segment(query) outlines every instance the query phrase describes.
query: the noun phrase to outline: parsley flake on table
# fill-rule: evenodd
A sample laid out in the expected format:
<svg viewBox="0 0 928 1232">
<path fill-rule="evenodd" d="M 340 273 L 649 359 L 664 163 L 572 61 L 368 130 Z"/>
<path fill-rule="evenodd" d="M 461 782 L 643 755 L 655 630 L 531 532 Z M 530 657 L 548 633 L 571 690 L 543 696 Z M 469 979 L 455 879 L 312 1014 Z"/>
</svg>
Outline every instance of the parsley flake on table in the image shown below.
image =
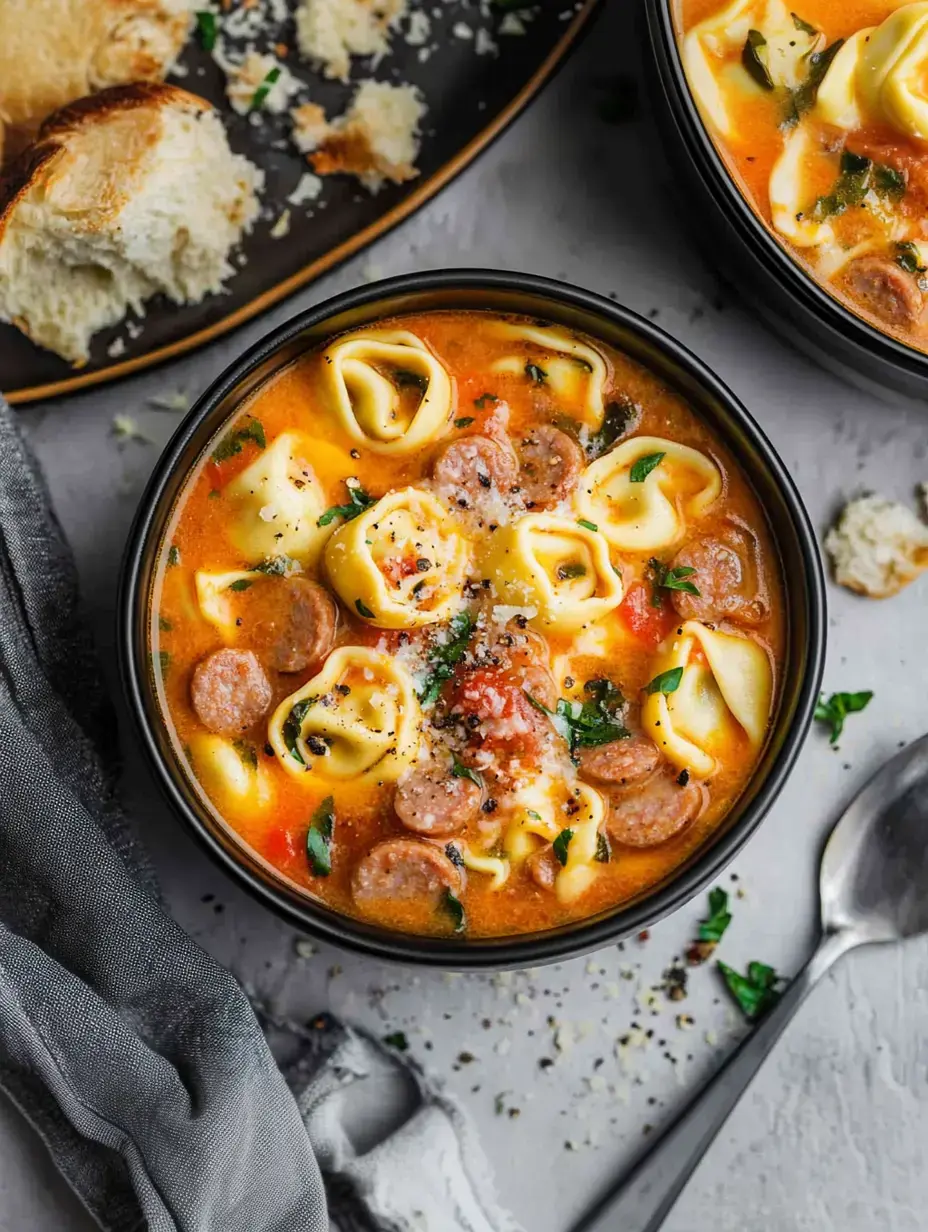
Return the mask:
<svg viewBox="0 0 928 1232">
<path fill-rule="evenodd" d="M 851 714 L 862 712 L 873 698 L 873 691 L 861 691 L 856 693 L 841 692 L 832 694 L 826 701 L 822 695 L 815 709 L 814 718 L 830 727 L 830 744 L 835 745 L 842 734 L 846 717 Z"/>
<path fill-rule="evenodd" d="M 718 944 L 731 922 L 732 917 L 728 908 L 729 900 L 727 892 L 719 886 L 710 891 L 708 900 L 709 904 L 709 917 L 700 923 L 698 935 L 698 941 Z"/>
<path fill-rule="evenodd" d="M 328 876 L 331 872 L 331 843 L 334 830 L 335 816 L 334 797 L 330 795 L 324 798 L 313 813 L 307 834 L 306 845 L 307 856 L 312 873 L 318 876 Z"/>
<path fill-rule="evenodd" d="M 340 518 L 345 522 L 351 521 L 377 502 L 377 498 L 371 496 L 357 483 L 352 484 L 345 480 L 349 499 L 347 504 L 330 506 L 317 520 L 317 527 L 321 528 L 329 525 L 336 518 Z"/>
<path fill-rule="evenodd" d="M 388 1046 L 404 1052 L 407 1051 L 409 1046 L 407 1036 L 403 1031 L 396 1031 L 383 1036 L 383 1043 Z"/>
<path fill-rule="evenodd" d="M 429 655 L 429 668 L 419 694 L 420 704 L 425 705 L 433 704 L 438 699 L 443 685 L 453 674 L 455 667 L 463 657 L 473 632 L 474 624 L 469 614 L 465 611 L 454 616 L 448 624 L 449 638 L 445 643 L 434 642 Z"/>
<path fill-rule="evenodd" d="M 721 962 L 717 964 L 730 993 L 746 1017 L 752 1020 L 759 1018 L 771 1008 L 779 998 L 780 992 L 777 986 L 784 981 L 771 966 L 756 961 L 749 963 L 745 976 Z"/>
<path fill-rule="evenodd" d="M 273 87 L 277 82 L 281 75 L 281 68 L 275 65 L 267 74 L 253 95 L 250 105 L 250 110 L 255 111 L 261 108 L 269 95 Z"/>
</svg>

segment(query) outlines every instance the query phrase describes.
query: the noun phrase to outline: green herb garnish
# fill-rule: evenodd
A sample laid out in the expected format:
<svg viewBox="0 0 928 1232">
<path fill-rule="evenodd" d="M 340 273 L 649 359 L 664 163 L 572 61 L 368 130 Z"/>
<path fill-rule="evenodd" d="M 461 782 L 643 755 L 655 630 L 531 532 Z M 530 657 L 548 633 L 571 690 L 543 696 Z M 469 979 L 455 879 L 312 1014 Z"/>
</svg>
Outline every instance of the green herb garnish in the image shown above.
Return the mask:
<svg viewBox="0 0 928 1232">
<path fill-rule="evenodd" d="M 596 851 L 594 857 L 595 862 L 602 863 L 609 863 L 611 860 L 611 849 L 607 835 L 603 831 L 599 831 L 597 835 L 597 840 Z"/>
<path fill-rule="evenodd" d="M 665 452 L 658 452 L 639 458 L 631 467 L 629 473 L 630 483 L 643 483 L 653 470 L 659 465 L 666 455 Z"/>
<path fill-rule="evenodd" d="M 269 576 L 284 576 L 296 570 L 299 563 L 287 555 L 281 555 L 266 560 L 252 567 L 250 571 Z"/>
<path fill-rule="evenodd" d="M 574 835 L 573 829 L 567 828 L 562 830 L 554 840 L 552 846 L 555 855 L 561 865 L 566 867 L 568 856 L 568 847 Z"/>
<path fill-rule="evenodd" d="M 873 691 L 861 691 L 854 693 L 841 692 L 832 694 L 825 702 L 823 694 L 816 707 L 814 714 L 815 719 L 830 726 L 830 744 L 835 745 L 842 734 L 846 717 L 851 714 L 862 712 L 873 698 Z"/>
<path fill-rule="evenodd" d="M 374 619 L 375 615 L 373 611 L 366 606 L 359 597 L 355 602 L 355 606 L 357 611 L 360 616 L 366 619 Z"/>
<path fill-rule="evenodd" d="M 181 561 L 181 554 L 179 549 L 176 545 L 172 545 L 169 550 L 167 556 L 167 565 L 170 567 L 175 567 L 179 565 Z"/>
<path fill-rule="evenodd" d="M 464 429 L 472 425 L 475 421 L 474 417 L 467 416 L 458 418 L 453 421 L 455 429 Z"/>
<path fill-rule="evenodd" d="M 868 158 L 845 150 L 841 158 L 839 176 L 831 193 L 817 200 L 812 211 L 813 218 L 820 220 L 842 214 L 849 208 L 859 206 L 870 189 L 874 163 Z"/>
<path fill-rule="evenodd" d="M 695 568 L 683 565 L 672 569 L 653 557 L 648 561 L 654 584 L 654 591 L 652 597 L 652 606 L 660 608 L 662 604 L 660 589 L 681 591 L 699 597 L 700 591 L 693 582 L 689 580 L 696 572 Z"/>
<path fill-rule="evenodd" d="M 728 909 L 728 895 L 726 891 L 717 887 L 710 891 L 708 898 L 710 916 L 699 924 L 698 940 L 702 942 L 718 943 L 721 939 L 731 922 L 732 917 Z"/>
<path fill-rule="evenodd" d="M 450 637 L 446 643 L 434 643 L 429 653 L 429 669 L 419 695 L 419 700 L 422 705 L 432 704 L 438 699 L 444 682 L 451 678 L 455 667 L 463 657 L 473 632 L 473 622 L 468 612 L 461 612 L 452 618 L 448 626 Z"/>
<path fill-rule="evenodd" d="M 250 111 L 254 111 L 260 109 L 266 100 L 272 89 L 281 76 L 281 68 L 275 65 L 267 74 L 253 95 L 250 105 Z"/>
<path fill-rule="evenodd" d="M 244 765 L 252 769 L 257 769 L 258 764 L 257 753 L 255 747 L 247 741 L 239 740 L 233 741 L 233 747 L 235 751 Z"/>
<path fill-rule="evenodd" d="M 557 577 L 561 580 L 567 580 L 574 579 L 586 576 L 587 572 L 586 566 L 579 562 L 574 562 L 563 565 L 557 567 Z"/>
<path fill-rule="evenodd" d="M 583 703 L 559 699 L 553 712 L 526 691 L 526 697 L 535 708 L 549 717 L 554 727 L 565 740 L 572 754 L 578 749 L 597 747 L 628 737 L 630 733 L 624 723 L 621 712 L 625 701 L 619 689 L 609 680 L 600 678 L 586 682 L 584 687 L 588 697 Z"/>
<path fill-rule="evenodd" d="M 250 441 L 263 451 L 266 447 L 266 438 L 263 426 L 259 420 L 252 418 L 246 426 L 237 429 L 226 435 L 219 443 L 211 456 L 214 462 L 221 463 L 236 455 L 241 453 L 244 445 Z"/>
<path fill-rule="evenodd" d="M 748 33 L 742 52 L 742 65 L 752 78 L 761 88 L 772 91 L 776 86 L 769 70 L 767 41 L 763 33 L 755 29 L 750 29 Z"/>
<path fill-rule="evenodd" d="M 489 405 L 495 405 L 499 400 L 497 396 L 486 391 L 474 400 L 475 407 L 481 410 L 485 409 Z"/>
<path fill-rule="evenodd" d="M 442 899 L 442 906 L 451 919 L 454 933 L 461 933 L 465 931 L 466 921 L 464 907 L 460 900 L 451 889 L 447 889 Z"/>
<path fill-rule="evenodd" d="M 658 694 L 668 695 L 677 691 L 681 682 L 684 670 L 682 666 L 665 671 L 659 674 L 649 682 L 645 690 L 649 695 Z"/>
<path fill-rule="evenodd" d="M 349 500 L 347 504 L 333 506 L 326 510 L 317 520 L 317 527 L 321 528 L 327 526 L 338 517 L 345 522 L 351 521 L 377 502 L 377 498 L 370 496 L 359 484 L 351 485 L 346 482 Z"/>
<path fill-rule="evenodd" d="M 904 195 L 906 188 L 906 178 L 904 173 L 886 164 L 874 164 L 874 185 L 879 194 L 886 197 L 898 199 Z"/>
<path fill-rule="evenodd" d="M 330 795 L 325 797 L 313 813 L 307 835 L 306 849 L 311 871 L 318 876 L 328 876 L 331 872 L 331 844 L 335 820 L 334 798 Z"/>
<path fill-rule="evenodd" d="M 534 382 L 538 384 L 542 384 L 546 382 L 547 378 L 547 372 L 539 366 L 531 362 L 527 362 L 524 370 L 526 375 Z"/>
<path fill-rule="evenodd" d="M 812 109 L 816 102 L 819 88 L 833 60 L 844 44 L 844 39 L 839 39 L 829 46 L 820 51 L 814 52 L 808 57 L 809 70 L 805 81 L 789 93 L 786 112 L 781 126 L 786 129 L 795 127 L 805 113 Z"/>
<path fill-rule="evenodd" d="M 401 389 L 410 388 L 415 388 L 424 394 L 428 387 L 428 379 L 425 375 L 406 369 L 394 369 L 391 374 L 393 381 L 397 388 Z"/>
<path fill-rule="evenodd" d="M 171 632 L 173 628 L 172 623 L 160 614 L 158 617 L 158 627 L 160 632 Z"/>
<path fill-rule="evenodd" d="M 922 263 L 919 249 L 912 241 L 898 242 L 895 246 L 896 251 L 894 259 L 896 264 L 906 272 L 913 275 L 926 273 L 926 266 Z"/>
<path fill-rule="evenodd" d="M 305 699 L 295 703 L 282 726 L 282 733 L 285 744 L 291 756 L 302 765 L 306 764 L 299 750 L 297 743 L 301 735 L 302 724 L 306 714 L 315 703 L 317 699 L 315 698 Z"/>
<path fill-rule="evenodd" d="M 234 592 L 241 592 L 250 588 L 254 584 L 252 579 L 237 579 L 228 586 L 227 589 Z"/>
<path fill-rule="evenodd" d="M 598 532 L 598 525 L 587 519 L 583 518 L 578 518 L 577 521 L 578 525 L 592 532 Z"/>
<path fill-rule="evenodd" d="M 403 1031 L 397 1031 L 383 1036 L 383 1043 L 388 1046 L 403 1052 L 407 1051 L 409 1046 L 407 1037 Z"/>
<path fill-rule="evenodd" d="M 607 406 L 602 424 L 596 433 L 591 433 L 585 447 L 587 455 L 591 460 L 595 460 L 609 451 L 627 430 L 636 413 L 634 405 L 628 399 L 620 401 L 611 401 Z"/>
<path fill-rule="evenodd" d="M 205 51 L 210 52 L 214 50 L 216 44 L 218 32 L 217 15 L 209 11 L 196 11 L 198 33 L 201 45 Z"/>
<path fill-rule="evenodd" d="M 472 782 L 482 789 L 483 787 L 483 781 L 480 775 L 476 771 L 460 762 L 453 755 L 452 764 L 452 776 L 456 778 L 463 778 Z"/>
<path fill-rule="evenodd" d="M 720 961 L 718 967 L 731 994 L 747 1018 L 756 1019 L 770 1009 L 780 996 L 776 986 L 782 981 L 773 968 L 758 962 L 752 962 L 748 965 L 747 974 L 743 975 Z"/>
</svg>

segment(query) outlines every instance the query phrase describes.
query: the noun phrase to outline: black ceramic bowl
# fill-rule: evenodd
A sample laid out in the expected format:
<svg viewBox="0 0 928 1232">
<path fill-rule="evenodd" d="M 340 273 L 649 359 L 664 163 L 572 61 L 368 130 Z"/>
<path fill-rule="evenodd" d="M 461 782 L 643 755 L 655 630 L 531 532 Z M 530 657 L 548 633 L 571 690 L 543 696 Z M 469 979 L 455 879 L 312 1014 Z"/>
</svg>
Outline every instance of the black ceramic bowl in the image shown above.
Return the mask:
<svg viewBox="0 0 928 1232">
<path fill-rule="evenodd" d="M 655 114 L 672 171 L 679 181 L 674 195 L 686 203 L 686 214 L 699 236 L 700 246 L 750 304 L 785 339 L 826 368 L 883 399 L 893 393 L 921 399 L 928 397 L 928 356 L 877 330 L 822 288 L 752 209 L 724 162 L 701 117 L 686 80 L 674 19 L 675 0 L 643 0 L 644 25 L 651 52 L 646 59 Z"/>
<path fill-rule="evenodd" d="M 788 473 L 754 420 L 723 384 L 690 353 L 653 324 L 602 297 L 562 284 L 527 275 L 468 270 L 413 275 L 366 286 L 322 303 L 281 326 L 232 365 L 197 402 L 166 449 L 144 495 L 129 540 L 122 573 L 118 633 L 121 672 L 130 707 L 154 773 L 179 816 L 211 855 L 259 899 L 311 934 L 370 955 L 456 969 L 523 967 L 578 954 L 638 932 L 686 902 L 717 876 L 760 823 L 781 790 L 807 732 L 819 690 L 824 655 L 825 603 L 821 566 L 813 531 Z M 396 933 L 334 912 L 284 881 L 211 812 L 180 766 L 160 714 L 151 673 L 148 640 L 148 605 L 159 543 L 185 479 L 221 423 L 236 410 L 242 399 L 297 356 L 332 335 L 397 313 L 470 308 L 539 316 L 598 337 L 640 362 L 689 402 L 726 442 L 750 479 L 768 515 L 787 581 L 788 645 L 777 711 L 768 745 L 747 790 L 705 847 L 640 898 L 587 920 L 538 934 L 496 939 L 438 939 Z"/>
</svg>

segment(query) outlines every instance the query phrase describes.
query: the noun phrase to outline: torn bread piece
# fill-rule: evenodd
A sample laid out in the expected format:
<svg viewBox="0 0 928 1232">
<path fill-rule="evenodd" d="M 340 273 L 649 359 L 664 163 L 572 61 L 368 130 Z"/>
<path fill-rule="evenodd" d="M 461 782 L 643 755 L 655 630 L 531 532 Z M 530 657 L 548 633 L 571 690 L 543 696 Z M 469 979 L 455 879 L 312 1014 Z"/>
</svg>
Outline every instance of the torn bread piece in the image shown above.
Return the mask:
<svg viewBox="0 0 928 1232">
<path fill-rule="evenodd" d="M 366 79 L 358 88 L 348 111 L 330 123 L 327 133 L 308 159 L 318 175 L 345 174 L 356 176 L 371 193 L 377 193 L 387 181 L 398 184 L 415 178 L 419 173 L 415 165 L 419 150 L 419 129 L 426 107 L 418 90 L 410 84 L 395 85 Z"/>
<path fill-rule="evenodd" d="M 867 495 L 848 502 L 825 541 L 825 547 L 832 561 L 835 581 L 853 591 L 872 598 L 884 598 L 896 594 L 928 567 L 928 527 L 906 506 L 875 495 Z"/>
<path fill-rule="evenodd" d="M 292 122 L 292 140 L 301 153 L 308 154 L 317 149 L 324 139 L 329 135 L 330 127 L 323 108 L 317 104 L 309 102 L 292 109 L 290 115 Z"/>
<path fill-rule="evenodd" d="M 389 51 L 388 36 L 406 12 L 406 0 L 300 0 L 295 16 L 298 47 L 300 54 L 317 66 L 327 77 L 343 81 L 348 81 L 351 56 L 366 56 L 381 57 Z"/>
<path fill-rule="evenodd" d="M 300 90 L 301 84 L 274 55 L 248 51 L 241 61 L 224 60 L 220 62 L 227 77 L 227 97 L 232 108 L 240 115 L 263 111 L 278 115 L 288 108 L 291 98 Z"/>
<path fill-rule="evenodd" d="M 193 30 L 195 9 L 205 7 L 200 0 L 1 0 L 0 5 L 0 150 L 6 162 L 19 153 L 34 137 L 42 121 L 59 108 L 105 87 L 139 81 L 160 81 L 167 75 Z"/>
<path fill-rule="evenodd" d="M 87 360 L 93 334 L 120 321 L 130 308 L 141 315 L 145 301 L 160 291 L 176 303 L 197 302 L 220 289 L 233 272 L 229 252 L 256 219 L 263 174 L 246 159 L 231 152 L 220 117 L 206 101 L 175 87 L 156 83 L 112 87 L 60 111 L 45 122 L 35 143 L 21 156 L 0 188 L 0 319 L 14 323 L 35 342 L 78 364 Z"/>
</svg>

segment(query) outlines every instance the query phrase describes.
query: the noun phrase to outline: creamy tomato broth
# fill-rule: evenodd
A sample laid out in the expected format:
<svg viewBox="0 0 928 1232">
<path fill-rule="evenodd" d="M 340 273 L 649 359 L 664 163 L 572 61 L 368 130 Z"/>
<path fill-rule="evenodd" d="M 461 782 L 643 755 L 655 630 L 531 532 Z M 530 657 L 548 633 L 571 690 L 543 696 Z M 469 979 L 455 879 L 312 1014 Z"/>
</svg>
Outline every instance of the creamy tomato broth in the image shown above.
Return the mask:
<svg viewBox="0 0 928 1232">
<path fill-rule="evenodd" d="M 151 608 L 152 663 L 179 754 L 221 818 L 284 878 L 337 910 L 409 932 L 487 936 L 537 931 L 598 912 L 646 891 L 706 840 L 744 789 L 764 743 L 784 647 L 782 581 L 763 511 L 733 458 L 688 406 L 646 371 L 602 343 L 541 322 L 476 313 L 439 312 L 385 321 L 308 353 L 266 383 L 219 432 L 179 499 L 162 551 Z"/>
<path fill-rule="evenodd" d="M 928 3 L 900 4 L 885 0 L 773 0 L 677 0 L 682 53 L 689 84 L 705 120 L 751 204 L 822 285 L 879 328 L 922 350 L 928 345 Z"/>
</svg>

